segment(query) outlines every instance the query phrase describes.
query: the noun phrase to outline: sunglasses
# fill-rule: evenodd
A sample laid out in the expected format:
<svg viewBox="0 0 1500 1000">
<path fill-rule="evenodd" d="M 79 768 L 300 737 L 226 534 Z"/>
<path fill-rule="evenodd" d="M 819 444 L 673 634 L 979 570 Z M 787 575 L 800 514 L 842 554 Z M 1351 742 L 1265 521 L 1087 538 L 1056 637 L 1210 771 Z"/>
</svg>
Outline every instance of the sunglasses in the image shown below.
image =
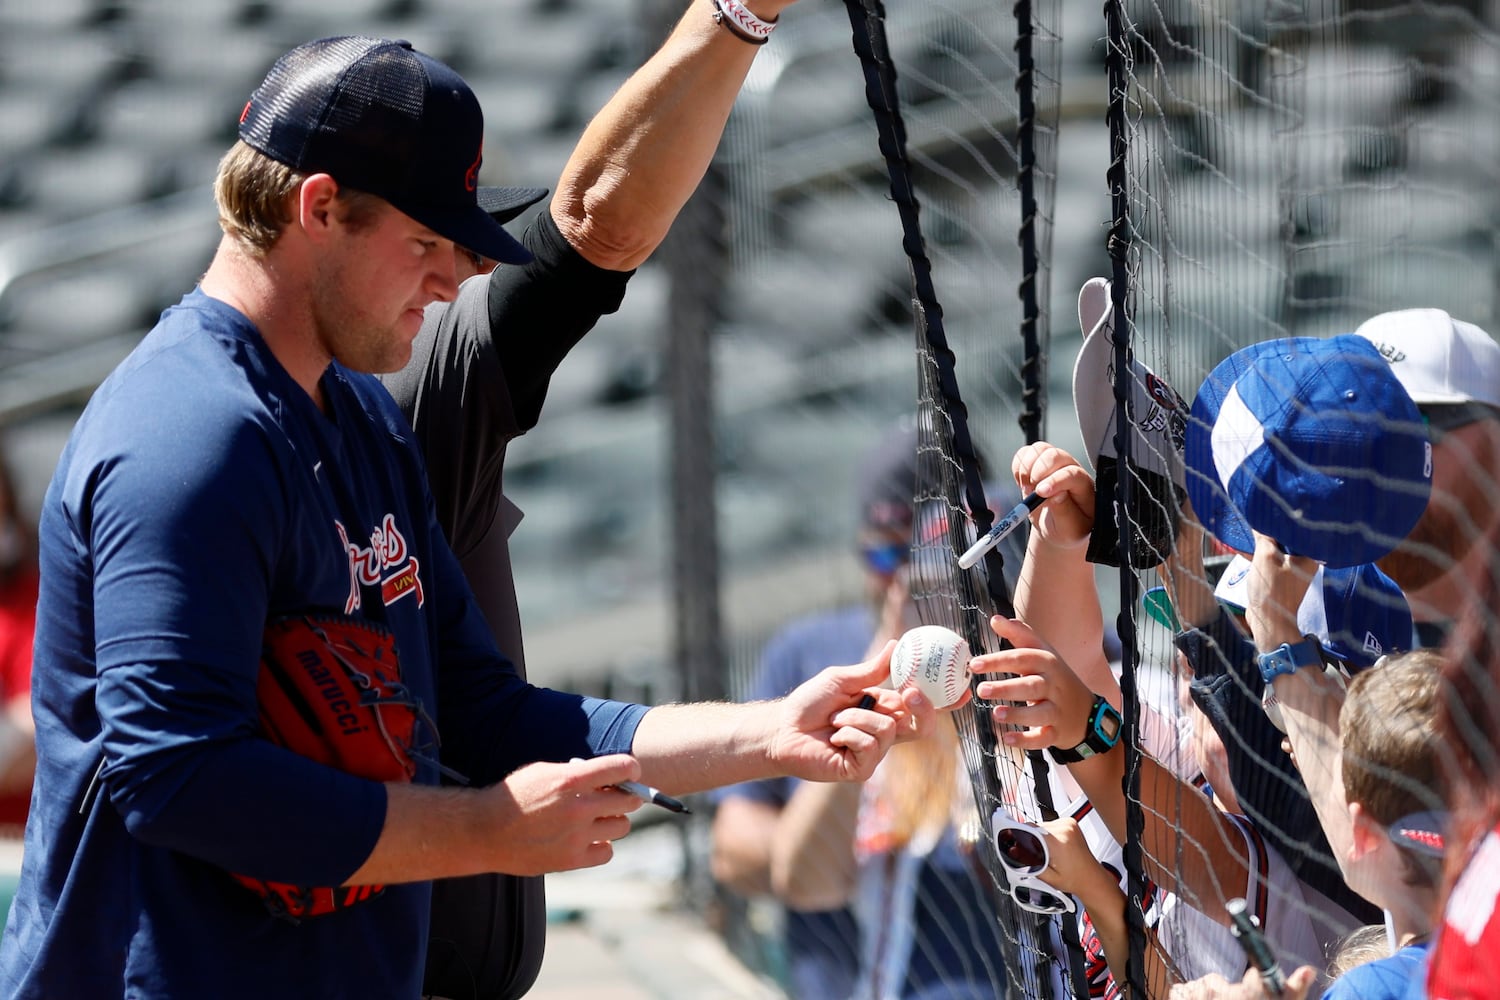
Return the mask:
<svg viewBox="0 0 1500 1000">
<path fill-rule="evenodd" d="M 1073 913 L 1077 910 L 1070 896 L 1046 884 L 1038 876 L 1050 866 L 1050 855 L 1041 829 L 1033 824 L 1015 822 L 1001 809 L 997 809 L 991 822 L 996 849 L 1007 884 L 1005 888 L 1017 905 L 1028 911 L 1045 914 Z"/>
<path fill-rule="evenodd" d="M 1419 407 L 1424 423 L 1439 436 L 1445 432 L 1454 430 L 1485 419 L 1495 419 L 1499 415 L 1495 409 L 1477 401 L 1447 404 L 1423 404 Z"/>
<path fill-rule="evenodd" d="M 900 567 L 906 564 L 910 556 L 910 544 L 905 542 L 893 542 L 884 544 L 865 546 L 861 551 L 867 566 L 876 573 L 883 576 L 893 575 Z"/>
</svg>

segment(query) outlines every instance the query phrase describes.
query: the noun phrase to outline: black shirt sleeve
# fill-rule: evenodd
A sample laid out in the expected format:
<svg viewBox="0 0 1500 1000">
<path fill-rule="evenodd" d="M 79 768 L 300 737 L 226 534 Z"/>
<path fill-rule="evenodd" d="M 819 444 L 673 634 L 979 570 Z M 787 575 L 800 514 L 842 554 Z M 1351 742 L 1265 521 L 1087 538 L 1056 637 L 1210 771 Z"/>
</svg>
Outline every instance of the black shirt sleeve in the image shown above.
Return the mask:
<svg viewBox="0 0 1500 1000">
<path fill-rule="evenodd" d="M 586 261 L 562 236 L 548 212 L 541 212 L 522 238 L 536 259 L 523 266 L 500 265 L 489 278 L 466 281 L 454 302 L 430 306 L 406 368 L 381 378 L 411 423 L 425 458 L 439 522 L 460 558 L 471 552 L 491 526 L 500 500 L 505 449 L 508 442 L 536 425 L 553 371 L 602 315 L 618 310 L 631 272 L 607 271 Z"/>
</svg>

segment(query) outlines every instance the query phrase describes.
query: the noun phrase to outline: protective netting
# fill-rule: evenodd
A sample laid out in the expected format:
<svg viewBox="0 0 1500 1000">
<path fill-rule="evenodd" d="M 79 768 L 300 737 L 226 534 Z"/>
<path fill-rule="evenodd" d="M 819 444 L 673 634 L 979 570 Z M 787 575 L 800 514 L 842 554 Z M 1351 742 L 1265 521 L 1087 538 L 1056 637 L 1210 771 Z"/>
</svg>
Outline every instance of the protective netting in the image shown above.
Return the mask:
<svg viewBox="0 0 1500 1000">
<path fill-rule="evenodd" d="M 1173 643 L 1173 630 L 1206 623 L 1247 603 L 1245 569 L 1228 552 L 1254 549 L 1254 538 L 1225 524 L 1221 503 L 1237 505 L 1252 527 L 1299 555 L 1315 555 L 1328 566 L 1309 589 L 1331 609 L 1320 635 L 1327 649 L 1335 614 L 1347 614 L 1365 654 L 1345 658 L 1346 672 L 1357 674 L 1379 654 L 1442 642 L 1438 624 L 1456 615 L 1474 587 L 1454 558 L 1488 547 L 1472 511 L 1494 506 L 1495 475 L 1472 446 L 1412 422 L 1441 423 L 1442 400 L 1418 399 L 1419 409 L 1375 404 L 1382 363 L 1310 371 L 1329 338 L 1361 330 L 1399 375 L 1418 353 L 1404 337 L 1440 339 L 1447 320 L 1410 314 L 1361 327 L 1379 314 L 1422 307 L 1492 329 L 1495 291 L 1493 119 L 1500 94 L 1493 10 L 1473 3 L 1124 3 L 1111 65 L 1127 83 L 1114 146 L 1127 218 L 1115 218 L 1133 356 L 1195 404 L 1186 432 L 1186 485 L 1196 509 L 1173 511 L 1177 543 L 1122 575 L 1121 590 L 1166 588 L 1147 599 L 1166 628 L 1132 600 L 1121 600 L 1138 638 L 1138 689 L 1162 693 L 1146 710 L 1196 731 L 1196 759 L 1182 773 L 1209 770 L 1216 811 L 1184 784 L 1141 771 L 1138 797 L 1145 873 L 1203 918 L 1204 933 L 1191 941 L 1161 934 L 1141 946 L 1164 949 L 1178 975 L 1235 974 L 1243 958 L 1224 932 L 1224 904 L 1239 895 L 1251 899 L 1289 966 L 1304 961 L 1324 971 L 1346 933 L 1380 920 L 1379 908 L 1348 888 L 1347 830 L 1340 829 L 1338 701 L 1354 697 L 1332 696 L 1306 725 L 1285 712 L 1295 766 L 1262 712 L 1263 684 L 1234 648 L 1247 628 L 1216 634 L 1217 644 Z M 1351 493 L 1315 490 L 1311 467 L 1339 452 L 1298 450 L 1296 426 L 1314 416 L 1323 427 L 1381 442 L 1337 471 Z M 1402 509 L 1430 472 L 1435 507 L 1453 486 L 1442 466 L 1457 461 L 1470 469 L 1464 492 L 1485 498 L 1447 521 L 1442 541 Z M 1431 569 L 1400 558 L 1380 561 L 1406 592 L 1406 600 L 1366 573 L 1343 605 L 1328 578 L 1346 574 L 1406 538 L 1424 545 Z M 1162 447 L 1149 409 L 1135 409 L 1135 447 Z M 1164 992 L 1167 971 L 1150 963 L 1141 984 L 1153 996 Z M 1370 764 L 1398 783 L 1419 781 L 1379 758 Z M 1407 809 L 1441 807 L 1429 782 Z M 1264 356 L 1243 349 L 1275 339 L 1305 337 L 1319 344 L 1287 340 Z M 1384 682 L 1372 675 L 1358 699 L 1378 702 Z M 1411 604 L 1419 637 L 1390 606 Z M 1134 513 L 1154 494 L 1136 479 Z M 1427 470 L 1397 471 L 1402 453 Z M 1138 751 L 1162 759 L 1166 751 L 1143 740 Z M 1316 634 L 1304 607 L 1297 628 Z M 1446 579 L 1437 592 L 1424 585 L 1440 572 Z M 1436 454 L 1419 450 L 1431 430 Z M 1346 752 L 1362 744 L 1345 732 Z"/>
<path fill-rule="evenodd" d="M 954 627 L 977 649 L 997 649 L 987 617 L 1012 611 L 1003 562 L 992 557 L 967 574 L 953 561 L 1013 500 L 1004 464 L 1018 444 L 1055 433 L 1099 481 L 1090 561 L 1109 568 L 1097 593 L 1052 595 L 1084 619 L 1119 608 L 1113 664 L 1123 708 L 1125 815 L 1114 819 L 1129 953 L 1102 956 L 1086 922 L 1081 965 L 1073 923 L 1017 908 L 993 846 L 996 821 L 1045 821 L 1091 811 L 1076 787 L 1039 780 L 1047 764 L 999 747 L 985 706 L 968 706 L 954 716 L 978 807 L 972 841 L 997 894 L 1012 996 L 1164 994 L 1171 983 L 1215 972 L 1237 980 L 1247 966 L 1227 909 L 1242 899 L 1288 967 L 1308 963 L 1329 979 L 1353 964 L 1359 929 L 1378 923 L 1391 897 L 1353 866 L 1346 796 L 1391 831 L 1407 830 L 1411 816 L 1442 808 L 1432 747 L 1412 734 L 1434 730 L 1439 659 L 1397 655 L 1442 644 L 1447 625 L 1476 600 L 1493 548 L 1485 529 L 1500 492 L 1480 425 L 1494 420 L 1500 370 L 1482 353 L 1425 396 L 1408 375 L 1424 347 L 1473 322 L 1482 341 L 1493 324 L 1497 73 L 1495 12 L 1479 3 L 1183 3 L 1106 3 L 1093 29 L 1104 42 L 1098 101 L 1060 102 L 1057 65 L 1014 77 L 1041 106 L 1018 112 L 1016 138 L 998 146 L 997 186 L 1029 206 L 1014 223 L 1022 275 L 990 316 L 1020 348 L 1021 394 L 992 402 L 974 374 L 994 355 L 946 305 L 949 260 L 922 244 L 929 178 L 906 162 L 907 108 L 898 99 L 906 66 L 892 44 L 884 77 L 877 23 L 894 37 L 901 7 L 862 3 L 866 36 L 855 26 L 909 265 L 917 331 L 920 470 L 911 588 L 922 621 Z M 1034 287 L 1066 267 L 1051 260 L 1056 140 L 1076 124 L 1066 108 L 1104 107 L 1109 141 L 1091 165 L 1111 201 L 1098 233 L 1105 256 L 1078 303 L 1083 335 L 1103 325 L 1072 383 L 1074 410 L 1039 421 L 1050 368 L 1072 370 L 1073 350 L 1056 358 Z M 1313 692 L 1261 681 L 1256 646 L 1276 632 L 1263 569 L 1246 565 L 1258 542 L 1281 550 L 1259 561 L 1296 580 L 1286 638 L 1315 635 L 1330 666 Z M 1063 44 L 1047 13 L 1020 6 L 1019 64 Z M 1412 884 L 1433 890 L 1431 864 L 1402 852 Z M 1001 452 L 985 464 L 970 445 L 988 435 Z M 1426 928 L 1397 919 L 1390 937 L 1422 937 Z M 1449 649 L 1450 674 L 1483 669 Z M 1465 705 L 1452 725 L 1487 732 Z M 1473 676 L 1461 690 L 1490 690 Z M 1018 408 L 1019 437 L 1005 423 Z"/>
<path fill-rule="evenodd" d="M 883 6 L 877 0 L 849 1 L 855 53 L 859 55 L 909 265 L 918 367 L 918 408 L 916 517 L 908 585 L 920 621 L 953 628 L 976 653 L 996 646 L 987 622 L 992 614 L 1014 615 L 1011 597 L 1020 547 L 991 548 L 980 570 L 962 570 L 953 559 L 990 528 L 995 511 L 986 492 L 1008 497 L 1003 466 L 986 466 L 973 428 L 998 415 L 994 407 L 971 409 L 962 393 L 951 324 L 941 302 L 944 267 L 928 255 L 898 73 Z M 990 983 L 997 995 L 1046 996 L 1057 990 L 1075 993 L 1084 981 L 1083 957 L 1072 920 L 1021 903 L 1037 899 L 1011 878 L 996 838 L 1006 820 L 1056 819 L 1057 805 L 1042 756 L 1006 752 L 999 743 L 986 703 L 976 697 L 953 715 L 973 802 L 957 808 L 959 849 L 970 857 L 970 874 L 988 891 L 1004 941 L 1004 980 Z M 1019 210 L 1017 242 L 1020 253 L 1014 303 L 996 315 L 1013 317 L 1022 357 L 1018 423 L 1024 440 L 1036 441 L 1042 425 L 1047 329 L 1041 303 L 1048 293 L 1051 220 L 1038 206 L 1049 201 L 1055 169 L 1056 40 L 1036 6 L 1025 2 L 1015 7 L 1015 108 L 1007 111 L 1002 146 Z M 1005 564 L 1007 548 L 1011 562 L 1009 581 Z"/>
</svg>

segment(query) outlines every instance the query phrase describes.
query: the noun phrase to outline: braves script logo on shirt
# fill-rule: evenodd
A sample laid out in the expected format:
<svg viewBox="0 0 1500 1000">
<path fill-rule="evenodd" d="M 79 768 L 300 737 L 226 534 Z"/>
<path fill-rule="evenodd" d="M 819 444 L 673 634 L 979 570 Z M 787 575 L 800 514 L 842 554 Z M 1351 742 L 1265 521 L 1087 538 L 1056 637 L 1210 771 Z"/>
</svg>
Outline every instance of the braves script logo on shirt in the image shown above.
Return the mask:
<svg viewBox="0 0 1500 1000">
<path fill-rule="evenodd" d="M 387 514 L 371 533 L 369 547 L 363 547 L 350 541 L 347 531 L 339 521 L 335 520 L 335 527 L 348 555 L 350 571 L 350 590 L 344 613 L 349 614 L 359 609 L 362 603 L 361 588 L 365 586 L 380 586 L 383 603 L 388 606 L 408 594 L 414 594 L 420 608 L 425 600 L 420 578 L 420 567 L 417 559 L 409 554 L 407 543 L 397 527 L 393 515 Z"/>
</svg>

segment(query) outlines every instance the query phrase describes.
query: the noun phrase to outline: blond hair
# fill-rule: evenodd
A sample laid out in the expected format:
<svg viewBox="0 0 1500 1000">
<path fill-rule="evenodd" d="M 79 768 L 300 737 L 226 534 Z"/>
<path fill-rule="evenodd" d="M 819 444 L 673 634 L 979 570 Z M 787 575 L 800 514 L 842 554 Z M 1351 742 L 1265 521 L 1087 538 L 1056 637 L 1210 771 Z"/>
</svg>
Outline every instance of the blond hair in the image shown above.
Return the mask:
<svg viewBox="0 0 1500 1000">
<path fill-rule="evenodd" d="M 1373 924 L 1358 927 L 1343 936 L 1336 944 L 1330 957 L 1327 972 L 1329 980 L 1336 980 L 1360 965 L 1390 956 L 1392 952 L 1385 926 L 1380 924 Z"/>
<path fill-rule="evenodd" d="M 292 219 L 291 199 L 309 175 L 270 158 L 242 141 L 237 141 L 220 160 L 214 186 L 214 192 L 221 230 L 240 244 L 253 256 L 262 257 L 269 252 Z M 363 192 L 340 187 L 337 197 L 343 209 L 342 221 L 355 228 L 367 225 L 373 218 L 381 199 Z"/>
<path fill-rule="evenodd" d="M 957 728 L 950 719 L 940 719 L 928 738 L 903 743 L 892 747 L 882 765 L 883 772 L 880 793 L 889 810 L 890 820 L 889 834 L 893 846 L 904 846 L 920 835 L 931 836 L 938 834 L 953 818 L 959 788 L 960 761 Z"/>
</svg>

